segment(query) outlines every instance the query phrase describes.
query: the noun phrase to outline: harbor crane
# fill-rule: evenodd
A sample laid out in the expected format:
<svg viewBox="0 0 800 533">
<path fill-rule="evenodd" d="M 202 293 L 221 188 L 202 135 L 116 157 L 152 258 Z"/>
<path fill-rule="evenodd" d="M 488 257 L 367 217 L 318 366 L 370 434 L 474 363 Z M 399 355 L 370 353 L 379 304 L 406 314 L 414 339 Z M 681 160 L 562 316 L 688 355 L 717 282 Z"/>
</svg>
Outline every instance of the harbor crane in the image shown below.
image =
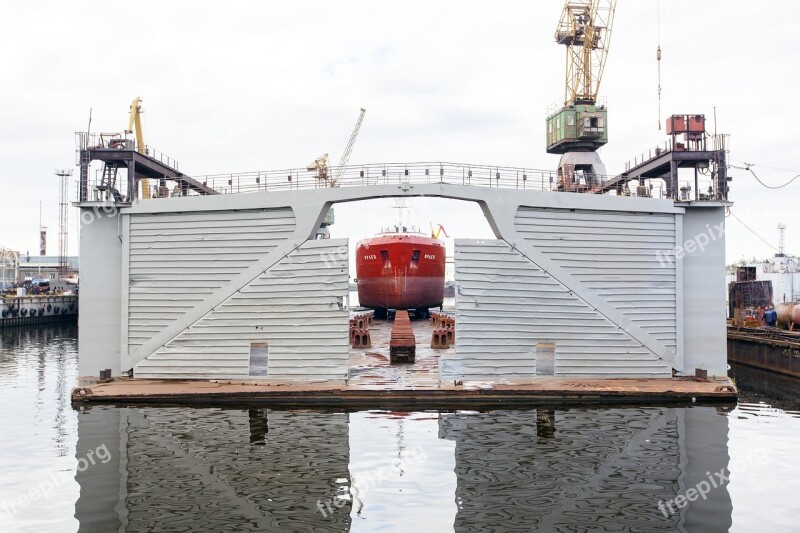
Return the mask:
<svg viewBox="0 0 800 533">
<path fill-rule="evenodd" d="M 338 183 L 344 171 L 344 168 L 348 163 L 355 143 L 365 116 L 366 110 L 367 109 L 361 108 L 359 116 L 350 137 L 346 146 L 341 156 L 338 166 L 336 174 L 334 178 L 334 183 Z"/>
<path fill-rule="evenodd" d="M 366 109 L 361 108 L 360 113 L 350 137 L 341 157 L 338 165 L 335 169 L 335 174 L 331 175 L 331 169 L 329 163 L 329 155 L 326 153 L 314 160 L 307 168 L 308 171 L 316 172 L 317 184 L 318 187 L 337 187 L 340 181 L 351 154 L 366 113 Z M 328 227 L 333 224 L 335 219 L 333 207 L 331 208 L 325 217 L 320 227 L 317 231 L 316 239 L 325 239 L 330 238 L 330 233 Z"/>
<path fill-rule="evenodd" d="M 449 236 L 446 232 L 445 228 L 440 224 L 438 224 L 437 228 L 434 228 L 432 222 L 429 222 L 431 231 L 431 237 L 435 239 L 439 239 L 439 238 L 442 233 L 446 236 L 444 237 L 449 237 Z"/>
<path fill-rule="evenodd" d="M 366 113 L 366 109 L 361 108 L 360 113 L 353 130 L 336 169 L 335 174 L 331 175 L 331 171 L 329 163 L 329 156 L 327 152 L 314 160 L 307 168 L 307 170 L 317 172 L 318 183 L 331 187 L 337 187 L 344 172 L 344 168 L 347 165 Z"/>
<path fill-rule="evenodd" d="M 598 176 L 605 174 L 605 168 L 596 151 L 608 141 L 607 128 L 607 110 L 605 104 L 598 104 L 598 93 L 607 58 L 616 5 L 616 0 L 566 0 L 555 35 L 555 41 L 566 47 L 566 70 L 563 106 L 547 117 L 547 153 L 562 154 L 559 164 L 560 190 L 575 190 L 581 187 L 591 187 Z M 586 182 L 581 184 L 577 178 L 582 173 Z"/>
<path fill-rule="evenodd" d="M 126 135 L 135 134 L 135 150 L 142 155 L 147 155 L 147 151 L 144 142 L 141 120 L 141 115 L 143 112 L 141 104 L 142 98 L 137 96 L 132 102 L 130 106 L 129 121 L 129 125 L 125 132 Z M 142 199 L 151 199 L 151 191 L 148 179 L 141 179 L 142 193 Z"/>
</svg>

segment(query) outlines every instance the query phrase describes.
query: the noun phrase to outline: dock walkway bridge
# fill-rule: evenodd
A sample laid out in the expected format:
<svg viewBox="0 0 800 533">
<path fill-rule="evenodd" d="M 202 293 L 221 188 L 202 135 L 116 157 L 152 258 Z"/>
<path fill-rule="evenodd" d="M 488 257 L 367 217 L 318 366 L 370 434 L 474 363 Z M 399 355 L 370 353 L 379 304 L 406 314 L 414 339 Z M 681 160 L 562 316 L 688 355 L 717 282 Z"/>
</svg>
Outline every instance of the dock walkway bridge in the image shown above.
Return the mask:
<svg viewBox="0 0 800 533">
<path fill-rule="evenodd" d="M 348 376 L 348 318 L 349 244 L 346 239 L 314 240 L 318 229 L 333 204 L 367 199 L 426 196 L 477 202 L 497 238 L 488 240 L 455 240 L 456 312 L 456 355 L 441 360 L 440 379 L 476 379 L 495 382 L 525 381 L 542 376 L 670 377 L 675 372 L 689 374 L 701 366 L 711 375 L 725 375 L 724 242 L 708 229 L 724 223 L 724 203 L 558 192 L 557 174 L 509 167 L 422 163 L 347 167 L 333 187 L 309 171 L 291 171 L 205 177 L 200 182 L 217 194 L 193 194 L 121 203 L 88 200 L 77 204 L 82 210 L 81 375 L 94 375 L 109 367 L 116 375 L 130 371 L 137 377 L 212 378 L 247 378 L 275 380 L 346 380 Z M 267 346 L 266 374 L 254 374 L 251 355 Z M 681 254 L 686 236 L 701 242 L 703 249 Z"/>
<path fill-rule="evenodd" d="M 671 172 L 668 160 L 666 170 L 660 167 L 658 172 L 638 173 L 629 169 L 620 176 L 592 174 L 579 170 L 552 171 L 521 167 L 442 162 L 382 163 L 318 169 L 290 169 L 219 174 L 190 177 L 177 170 L 177 162 L 147 146 L 142 154 L 136 151 L 131 140 L 126 144 L 103 143 L 79 152 L 82 170 L 76 196 L 77 201 L 113 201 L 125 204 L 142 197 L 141 182 L 147 180 L 157 184 L 148 196 L 155 199 L 178 196 L 232 194 L 317 189 L 321 188 L 413 184 L 442 184 L 574 193 L 604 194 L 661 198 L 688 201 L 713 201 L 727 199 L 727 185 L 714 173 L 696 174 L 684 183 L 678 179 L 678 166 L 674 164 Z M 695 157 L 713 152 L 679 152 L 658 149 L 658 156 L 674 155 Z M 104 162 L 103 172 L 93 179 L 89 172 L 89 162 L 98 159 Z M 677 195 L 678 188 L 671 183 L 682 184 L 683 190 L 705 191 L 694 195 Z M 129 171 L 124 175 L 118 171 L 121 164 Z M 130 182 L 128 175 L 136 176 Z M 628 185 L 634 180 L 637 186 Z"/>
</svg>

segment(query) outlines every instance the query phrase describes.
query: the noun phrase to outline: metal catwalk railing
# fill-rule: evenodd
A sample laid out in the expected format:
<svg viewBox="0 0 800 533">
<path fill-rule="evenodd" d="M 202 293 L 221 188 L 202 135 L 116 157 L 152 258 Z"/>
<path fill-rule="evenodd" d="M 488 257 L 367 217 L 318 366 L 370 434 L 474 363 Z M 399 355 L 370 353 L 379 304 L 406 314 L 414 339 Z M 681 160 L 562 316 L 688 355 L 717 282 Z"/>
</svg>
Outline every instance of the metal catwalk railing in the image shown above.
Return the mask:
<svg viewBox="0 0 800 533">
<path fill-rule="evenodd" d="M 625 168 L 626 172 L 633 168 L 673 151 L 691 152 L 704 151 L 728 151 L 729 139 L 729 134 L 718 134 L 704 137 L 701 142 L 697 141 L 687 141 L 679 139 L 668 139 L 658 145 L 643 152 L 634 158 L 625 163 Z"/>
<path fill-rule="evenodd" d="M 126 137 L 127 135 L 120 133 L 96 133 L 76 132 L 76 165 L 80 166 L 80 154 L 81 150 L 131 150 L 138 151 L 135 139 Z M 175 170 L 179 170 L 179 165 L 178 161 L 149 145 L 145 145 L 143 154 Z"/>
<path fill-rule="evenodd" d="M 442 184 L 479 186 L 483 187 L 570 193 L 594 193 L 611 175 L 593 175 L 577 172 L 560 175 L 557 171 L 549 171 L 530 168 L 437 162 L 419 162 L 415 163 L 386 163 L 330 167 L 327 173 L 328 179 L 321 179 L 318 172 L 305 169 L 292 169 L 219 174 L 199 176 L 193 178 L 221 194 L 234 194 L 316 189 L 330 187 L 354 187 L 384 185 Z M 638 195 L 664 199 L 666 191 L 661 180 L 654 180 L 644 188 L 631 187 L 623 189 L 622 195 L 634 197 Z M 111 200 L 108 191 L 103 191 L 100 174 L 96 174 L 87 184 L 90 192 L 90 200 Z M 174 184 L 169 184 L 169 196 L 180 196 L 182 191 Z M 340 178 L 332 184 L 332 175 Z M 124 177 L 119 184 L 126 182 Z"/>
</svg>

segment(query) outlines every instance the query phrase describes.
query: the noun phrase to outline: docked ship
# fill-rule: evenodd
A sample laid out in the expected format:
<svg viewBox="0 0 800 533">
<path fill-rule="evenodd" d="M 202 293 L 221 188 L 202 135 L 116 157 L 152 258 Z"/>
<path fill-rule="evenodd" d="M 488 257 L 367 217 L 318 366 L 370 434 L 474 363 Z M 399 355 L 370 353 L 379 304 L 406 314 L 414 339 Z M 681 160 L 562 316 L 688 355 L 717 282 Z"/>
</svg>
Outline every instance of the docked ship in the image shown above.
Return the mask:
<svg viewBox="0 0 800 533">
<path fill-rule="evenodd" d="M 375 310 L 376 318 L 384 318 L 389 310 L 411 310 L 419 317 L 429 316 L 429 308 L 441 306 L 443 302 L 446 252 L 444 243 L 433 235 L 429 236 L 401 225 L 396 225 L 385 229 L 377 236 L 359 241 L 356 247 L 356 265 L 359 305 Z"/>
</svg>

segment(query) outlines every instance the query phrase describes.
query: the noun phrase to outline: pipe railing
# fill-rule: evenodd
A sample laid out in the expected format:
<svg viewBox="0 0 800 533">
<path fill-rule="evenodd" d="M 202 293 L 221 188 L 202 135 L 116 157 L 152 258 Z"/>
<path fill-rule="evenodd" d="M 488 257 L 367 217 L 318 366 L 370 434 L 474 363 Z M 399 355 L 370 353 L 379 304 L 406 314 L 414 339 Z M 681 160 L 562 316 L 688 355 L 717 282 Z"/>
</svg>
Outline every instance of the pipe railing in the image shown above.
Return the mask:
<svg viewBox="0 0 800 533">
<path fill-rule="evenodd" d="M 298 190 L 307 190 L 331 187 L 362 187 L 382 185 L 412 186 L 418 184 L 433 184 L 462 185 L 561 193 L 597 193 L 605 182 L 613 177 L 605 175 L 589 175 L 579 171 L 564 173 L 530 168 L 438 162 L 422 162 L 418 163 L 387 163 L 330 167 L 326 176 L 335 176 L 341 170 L 339 180 L 333 185 L 330 179 L 321 179 L 316 170 L 294 169 L 217 174 L 192 177 L 197 181 L 221 194 L 236 194 Z M 625 186 L 615 193 L 621 196 L 666 198 L 666 190 L 661 180 L 649 180 L 643 188 Z M 100 173 L 88 181 L 89 201 L 115 201 L 112 192 L 104 189 Z M 164 190 L 166 196 L 181 196 L 185 192 L 175 183 Z M 121 175 L 118 180 L 118 191 L 124 195 L 126 191 L 127 176 Z M 706 187 L 712 184 L 709 178 L 698 183 Z"/>
<path fill-rule="evenodd" d="M 124 134 L 116 132 L 112 133 L 98 133 L 76 132 L 76 165 L 80 166 L 80 154 L 81 150 L 131 150 L 138 151 L 137 143 L 134 138 L 129 138 Z M 166 165 L 178 171 L 178 161 L 149 145 L 145 145 L 144 150 L 145 155 Z"/>
<path fill-rule="evenodd" d="M 561 181 L 557 172 L 527 168 L 438 162 L 418 163 L 387 163 L 330 167 L 326 175 L 321 178 L 316 170 L 296 169 L 207 175 L 193 178 L 222 193 L 235 193 L 324 188 L 334 186 L 338 187 L 388 185 L 436 184 L 465 185 L 546 191 L 557 190 Z M 606 181 L 610 176 L 594 176 L 595 181 Z M 568 192 L 584 192 L 579 185 Z M 575 173 L 578 182 L 584 179 L 582 173 Z M 339 175 L 339 179 L 334 184 L 331 177 Z"/>
<path fill-rule="evenodd" d="M 640 165 L 663 155 L 669 152 L 678 150 L 687 152 L 708 151 L 728 151 L 729 138 L 729 134 L 719 134 L 715 135 L 709 135 L 704 138 L 703 149 L 697 148 L 692 144 L 700 141 L 687 141 L 675 139 L 670 138 L 659 144 L 643 152 L 634 158 L 625 163 L 625 169 L 626 172 Z"/>
</svg>

